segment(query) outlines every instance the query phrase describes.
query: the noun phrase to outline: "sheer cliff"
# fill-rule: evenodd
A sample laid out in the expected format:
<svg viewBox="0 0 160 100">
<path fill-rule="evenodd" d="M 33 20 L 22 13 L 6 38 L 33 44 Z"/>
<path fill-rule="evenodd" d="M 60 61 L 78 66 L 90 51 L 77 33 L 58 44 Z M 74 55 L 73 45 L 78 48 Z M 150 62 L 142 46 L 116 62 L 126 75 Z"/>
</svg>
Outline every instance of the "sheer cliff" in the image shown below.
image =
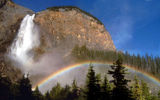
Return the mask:
<svg viewBox="0 0 160 100">
<path fill-rule="evenodd" d="M 102 23 L 97 19 L 88 13 L 87 13 L 76 7 L 70 7 L 66 6 L 68 7 L 58 7 L 48 8 L 47 10 L 40 12 L 39 12 L 36 14 L 35 23 L 40 26 L 39 27 L 45 31 L 45 36 L 47 32 L 49 36 L 51 41 L 48 46 L 54 47 L 62 45 L 67 48 L 72 48 L 76 45 L 85 45 L 89 48 L 91 49 L 102 50 L 116 50 L 110 35 L 108 31 L 107 31 Z M 62 44 L 66 43 L 65 44 L 65 45 Z"/>
</svg>

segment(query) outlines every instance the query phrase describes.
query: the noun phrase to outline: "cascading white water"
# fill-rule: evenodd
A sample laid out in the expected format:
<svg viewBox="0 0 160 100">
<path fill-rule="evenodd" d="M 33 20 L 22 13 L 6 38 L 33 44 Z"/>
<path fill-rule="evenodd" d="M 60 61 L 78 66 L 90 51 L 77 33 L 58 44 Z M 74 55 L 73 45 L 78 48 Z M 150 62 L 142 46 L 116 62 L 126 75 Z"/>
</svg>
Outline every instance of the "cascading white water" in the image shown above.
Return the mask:
<svg viewBox="0 0 160 100">
<path fill-rule="evenodd" d="M 16 37 L 16 38 L 11 46 L 10 52 L 9 55 L 11 58 L 13 60 L 19 63 L 20 64 L 25 65 L 31 61 L 33 57 L 33 54 L 31 52 L 32 49 L 38 46 L 40 42 L 39 41 L 38 30 L 33 21 L 33 20 L 35 16 L 35 14 L 31 15 L 33 16 L 27 15 L 25 16 L 21 23 L 20 28 Z"/>
</svg>

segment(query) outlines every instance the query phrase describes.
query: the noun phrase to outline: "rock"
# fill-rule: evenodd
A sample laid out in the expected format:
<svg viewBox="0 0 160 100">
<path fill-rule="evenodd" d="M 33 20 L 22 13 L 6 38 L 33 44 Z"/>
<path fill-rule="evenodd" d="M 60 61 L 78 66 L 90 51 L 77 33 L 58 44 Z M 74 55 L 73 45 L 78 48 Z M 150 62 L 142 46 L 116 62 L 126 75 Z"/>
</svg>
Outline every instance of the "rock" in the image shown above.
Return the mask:
<svg viewBox="0 0 160 100">
<path fill-rule="evenodd" d="M 114 45 L 110 35 L 106 30 L 103 24 L 96 18 L 88 13 L 87 13 L 76 7 L 53 7 L 55 8 L 50 8 L 44 11 L 40 12 L 37 13 L 35 18 L 34 20 L 35 24 L 39 27 L 40 31 L 40 36 L 41 44 L 39 48 L 34 48 L 33 50 L 38 54 L 35 54 L 37 59 L 44 53 L 55 50 L 63 56 L 64 56 L 68 55 L 74 46 L 78 44 L 79 46 L 86 45 L 88 49 L 103 50 L 111 50 L 115 51 L 116 49 Z M 8 51 L 11 44 L 16 36 L 22 20 L 26 14 L 33 14 L 34 12 L 28 9 L 15 4 L 12 1 L 8 0 L 4 0 L 0 2 L 0 55 L 0 66 L 1 72 L 5 72 L 10 78 L 15 80 L 19 75 L 20 77 L 21 72 L 14 67 L 11 63 L 7 61 L 5 55 Z"/>
<path fill-rule="evenodd" d="M 26 14 L 31 14 L 34 12 L 28 9 L 15 4 L 9 0 L 7 0 L 8 1 L 4 4 L 6 5 L 2 5 L 4 6 L 0 8 L 0 31 L 1 29 L 0 34 L 0 52 L 2 53 L 6 52 L 6 51 L 8 47 L 12 42 L 14 38 L 15 37 L 20 25 L 21 21 Z M 3 0 L 3 1 L 7 1 L 5 0 Z"/>
<path fill-rule="evenodd" d="M 35 20 L 34 20 L 37 25 L 39 25 L 40 29 L 44 31 L 43 37 L 47 37 L 45 36 L 48 35 L 49 39 L 46 39 L 45 45 L 47 45 L 49 50 L 49 48 L 55 48 L 59 46 L 60 46 L 66 49 L 66 48 L 70 48 L 71 49 L 76 45 L 83 46 L 81 45 L 85 45 L 88 47 L 86 48 L 97 50 L 111 50 L 115 51 L 116 49 L 114 45 L 110 35 L 107 31 L 102 23 L 97 19 L 88 13 L 83 11 L 80 9 L 76 7 L 52 7 L 54 8 L 50 8 L 44 11 L 38 12 L 36 15 Z"/>
<path fill-rule="evenodd" d="M 16 36 L 16 32 L 17 33 L 21 22 L 23 18 L 26 14 L 33 14 L 34 12 L 28 9 L 15 4 L 10 0 L 1 0 L 0 3 L 0 69 L 3 69 L 3 73 L 8 74 L 6 75 L 10 77 L 10 78 L 14 80 L 15 79 L 16 79 L 18 74 L 16 74 L 21 72 L 15 68 L 5 60 L 5 54 L 7 51 L 7 50 L 13 41 Z"/>
</svg>

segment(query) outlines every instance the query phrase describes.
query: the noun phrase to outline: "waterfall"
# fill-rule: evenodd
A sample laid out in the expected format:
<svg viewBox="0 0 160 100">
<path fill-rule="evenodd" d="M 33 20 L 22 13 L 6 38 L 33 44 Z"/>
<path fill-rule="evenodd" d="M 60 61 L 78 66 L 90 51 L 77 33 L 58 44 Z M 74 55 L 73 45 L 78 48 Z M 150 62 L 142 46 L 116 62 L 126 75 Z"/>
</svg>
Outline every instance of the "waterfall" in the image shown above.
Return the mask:
<svg viewBox="0 0 160 100">
<path fill-rule="evenodd" d="M 11 59 L 17 62 L 23 66 L 30 62 L 31 61 L 32 61 L 34 54 L 33 56 L 32 50 L 33 48 L 38 47 L 40 43 L 39 41 L 38 30 L 36 26 L 33 21 L 33 20 L 35 16 L 35 14 L 31 15 L 33 16 L 27 15 L 25 16 L 21 23 L 20 28 L 18 31 L 18 33 L 14 41 L 11 46 L 10 50 L 9 55 Z"/>
</svg>

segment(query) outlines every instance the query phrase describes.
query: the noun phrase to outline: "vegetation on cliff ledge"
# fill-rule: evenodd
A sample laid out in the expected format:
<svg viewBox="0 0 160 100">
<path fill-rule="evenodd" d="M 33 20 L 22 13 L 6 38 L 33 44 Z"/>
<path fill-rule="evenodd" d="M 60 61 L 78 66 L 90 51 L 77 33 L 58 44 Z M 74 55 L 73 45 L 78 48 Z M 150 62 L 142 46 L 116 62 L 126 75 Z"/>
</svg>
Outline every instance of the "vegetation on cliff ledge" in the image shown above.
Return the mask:
<svg viewBox="0 0 160 100">
<path fill-rule="evenodd" d="M 109 82 L 109 81 L 106 76 L 102 78 L 100 74 L 96 74 L 94 70 L 94 68 L 92 64 L 89 65 L 88 73 L 86 77 L 86 82 L 85 86 L 80 87 L 78 86 L 76 81 L 74 80 L 71 86 L 67 85 L 63 87 L 58 83 L 49 91 L 42 95 L 38 88 L 38 87 L 34 90 L 31 89 L 32 86 L 28 77 L 29 76 L 24 77 L 24 76 L 16 83 L 11 83 L 11 82 L 7 77 L 3 77 L 1 73 L 0 76 L 0 100 L 160 100 L 160 93 L 156 94 L 159 96 L 154 95 L 149 92 L 149 88 L 146 83 L 142 82 L 144 81 L 139 82 L 135 76 L 135 79 L 133 83 L 132 82 L 131 88 L 128 84 L 130 81 L 125 78 L 126 71 L 125 67 L 122 66 L 122 59 L 119 58 L 111 67 L 111 71 L 110 69 L 106 75 L 107 75 L 108 74 L 112 75 L 113 79 Z"/>
<path fill-rule="evenodd" d="M 160 57 L 155 57 L 149 56 L 147 53 L 145 56 L 135 55 L 134 54 L 132 55 L 127 52 L 123 53 L 124 52 L 107 51 L 102 51 L 92 50 L 88 49 L 85 45 L 80 47 L 81 46 L 76 45 L 73 49 L 72 51 L 72 55 L 76 58 L 81 61 L 86 61 L 91 60 L 95 61 L 110 62 L 114 62 L 118 57 L 118 55 L 121 55 L 124 63 L 124 65 L 135 67 L 136 69 L 141 70 L 145 72 L 149 73 L 156 77 L 160 79 Z"/>
</svg>

